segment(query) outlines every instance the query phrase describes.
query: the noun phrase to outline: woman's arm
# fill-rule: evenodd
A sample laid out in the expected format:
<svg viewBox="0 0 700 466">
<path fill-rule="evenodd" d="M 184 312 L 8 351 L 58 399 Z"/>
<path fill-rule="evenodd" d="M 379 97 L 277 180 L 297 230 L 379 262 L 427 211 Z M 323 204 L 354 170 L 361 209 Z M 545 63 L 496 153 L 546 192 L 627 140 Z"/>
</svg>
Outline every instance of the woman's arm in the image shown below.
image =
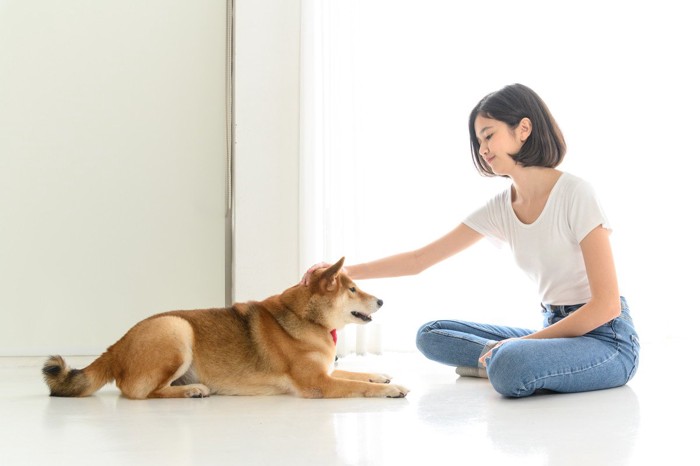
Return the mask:
<svg viewBox="0 0 700 466">
<path fill-rule="evenodd" d="M 471 246 L 484 236 L 464 224 L 460 224 L 452 231 L 435 241 L 419 249 L 395 255 L 369 262 L 345 267 L 346 273 L 354 279 L 384 278 L 419 274 L 424 270 Z"/>
<path fill-rule="evenodd" d="M 597 226 L 580 242 L 592 296 L 590 301 L 575 312 L 558 322 L 523 338 L 551 338 L 574 337 L 583 335 L 619 316 L 621 312 L 619 292 L 617 278 L 609 236 L 609 232 L 601 226 Z"/>
</svg>

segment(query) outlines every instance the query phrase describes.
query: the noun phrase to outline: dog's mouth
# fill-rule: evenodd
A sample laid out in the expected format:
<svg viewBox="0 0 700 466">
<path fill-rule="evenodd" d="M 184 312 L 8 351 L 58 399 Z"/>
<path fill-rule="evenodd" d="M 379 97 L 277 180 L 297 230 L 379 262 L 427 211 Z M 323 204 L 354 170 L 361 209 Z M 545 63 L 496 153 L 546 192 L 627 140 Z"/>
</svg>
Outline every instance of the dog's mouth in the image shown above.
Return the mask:
<svg viewBox="0 0 700 466">
<path fill-rule="evenodd" d="M 363 321 L 364 322 L 370 322 L 372 321 L 372 317 L 370 315 L 366 314 L 356 311 L 352 311 L 351 314 L 355 317 Z"/>
</svg>

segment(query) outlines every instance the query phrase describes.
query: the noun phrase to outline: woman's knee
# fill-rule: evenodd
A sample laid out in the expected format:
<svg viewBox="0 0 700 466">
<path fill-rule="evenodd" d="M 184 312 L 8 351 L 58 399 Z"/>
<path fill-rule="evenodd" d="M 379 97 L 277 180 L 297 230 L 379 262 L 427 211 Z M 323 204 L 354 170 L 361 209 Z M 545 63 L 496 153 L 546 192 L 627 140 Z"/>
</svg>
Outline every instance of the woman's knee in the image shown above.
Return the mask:
<svg viewBox="0 0 700 466">
<path fill-rule="evenodd" d="M 429 350 L 428 339 L 430 334 L 434 329 L 439 327 L 439 321 L 431 321 L 421 326 L 418 330 L 416 336 L 416 346 L 419 351 L 424 355 L 429 357 Z"/>
<path fill-rule="evenodd" d="M 511 345 L 505 345 L 496 350 L 487 365 L 487 372 L 489 380 L 494 389 L 500 394 L 506 397 L 514 398 L 528 396 L 534 393 L 536 389 L 534 385 L 532 376 L 528 376 L 529 370 L 529 366 L 528 361 L 522 359 L 523 353 Z"/>
</svg>

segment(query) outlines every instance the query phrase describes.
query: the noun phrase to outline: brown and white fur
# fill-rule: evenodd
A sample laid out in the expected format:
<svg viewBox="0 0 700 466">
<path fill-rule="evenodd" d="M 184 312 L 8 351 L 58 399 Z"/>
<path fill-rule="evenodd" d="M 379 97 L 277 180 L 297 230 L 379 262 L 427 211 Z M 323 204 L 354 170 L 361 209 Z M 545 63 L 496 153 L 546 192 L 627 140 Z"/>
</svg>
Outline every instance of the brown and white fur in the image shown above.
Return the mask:
<svg viewBox="0 0 700 466">
<path fill-rule="evenodd" d="M 299 284 L 260 302 L 238 303 L 229 308 L 166 312 L 152 316 L 138 323 L 89 366 L 79 370 L 69 368 L 60 356 L 50 356 L 43 368 L 43 374 L 52 396 L 73 397 L 89 396 L 113 380 L 124 396 L 132 399 L 192 397 L 205 397 L 212 394 L 229 395 L 269 395 L 289 393 L 308 398 L 373 397 L 403 397 L 409 392 L 406 388 L 390 383 L 387 375 L 338 371 L 329 373 L 335 357 L 335 331 L 350 323 L 364 324 L 371 321 L 371 315 L 382 305 L 382 301 L 362 291 L 341 271 L 344 259 L 340 259 L 335 265 L 314 271 L 308 286 Z"/>
</svg>

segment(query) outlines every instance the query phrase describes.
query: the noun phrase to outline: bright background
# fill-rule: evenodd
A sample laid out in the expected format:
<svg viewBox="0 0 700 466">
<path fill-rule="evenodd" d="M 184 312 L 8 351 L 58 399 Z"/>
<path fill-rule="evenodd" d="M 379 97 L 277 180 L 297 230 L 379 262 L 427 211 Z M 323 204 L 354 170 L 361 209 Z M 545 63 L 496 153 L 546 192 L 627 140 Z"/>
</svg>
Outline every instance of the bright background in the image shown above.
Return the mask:
<svg viewBox="0 0 700 466">
<path fill-rule="evenodd" d="M 693 268 L 700 258 L 694 227 L 696 217 L 694 173 L 699 168 L 696 138 L 700 100 L 695 46 L 700 40 L 688 2 L 615 2 L 493 1 L 489 2 L 360 0 L 353 2 L 304 2 L 306 39 L 302 47 L 302 141 L 302 189 L 313 179 L 316 184 L 301 208 L 316 222 L 302 238 L 313 238 L 315 245 L 301 250 L 302 265 L 345 255 L 351 264 L 419 247 L 453 229 L 462 219 L 508 185 L 507 180 L 481 178 L 474 169 L 469 151 L 468 114 L 481 97 L 507 84 L 518 82 L 531 86 L 546 101 L 565 134 L 569 150 L 560 168 L 592 182 L 614 227 L 613 242 L 620 283 L 644 340 L 670 338 L 679 325 L 697 325 L 692 293 L 698 277 Z M 367 281 L 360 285 L 386 301 L 373 326 L 382 329 L 373 345 L 388 350 L 413 350 L 415 330 L 426 320 L 453 318 L 539 328 L 539 301 L 533 286 L 515 265 L 507 248 L 497 249 L 487 240 L 477 246 L 415 277 Z"/>
<path fill-rule="evenodd" d="M 506 184 L 477 176 L 469 158 L 466 122 L 470 109 L 485 94 L 517 80 L 534 88 L 548 103 L 566 134 L 570 150 L 562 168 L 590 180 L 596 188 L 616 229 L 613 238 L 621 283 L 645 340 L 672 337 L 677 326 L 694 328 L 698 322 L 693 292 L 700 255 L 694 235 L 697 146 L 698 71 L 694 67 L 698 37 L 690 2 L 515 2 L 314 0 L 236 0 L 236 65 L 235 243 L 234 286 L 236 300 L 262 299 L 296 283 L 309 264 L 346 255 L 351 263 L 418 247 L 449 230 Z M 165 309 L 221 305 L 226 292 L 224 243 L 226 158 L 225 128 L 226 2 L 222 2 L 77 0 L 0 0 L 0 282 L 0 355 L 100 353 L 138 319 Z M 387 303 L 368 330 L 373 350 L 412 349 L 415 329 L 429 319 L 452 317 L 529 326 L 539 326 L 538 304 L 531 285 L 515 267 L 508 252 L 485 242 L 419 276 L 361 283 Z"/>
</svg>

